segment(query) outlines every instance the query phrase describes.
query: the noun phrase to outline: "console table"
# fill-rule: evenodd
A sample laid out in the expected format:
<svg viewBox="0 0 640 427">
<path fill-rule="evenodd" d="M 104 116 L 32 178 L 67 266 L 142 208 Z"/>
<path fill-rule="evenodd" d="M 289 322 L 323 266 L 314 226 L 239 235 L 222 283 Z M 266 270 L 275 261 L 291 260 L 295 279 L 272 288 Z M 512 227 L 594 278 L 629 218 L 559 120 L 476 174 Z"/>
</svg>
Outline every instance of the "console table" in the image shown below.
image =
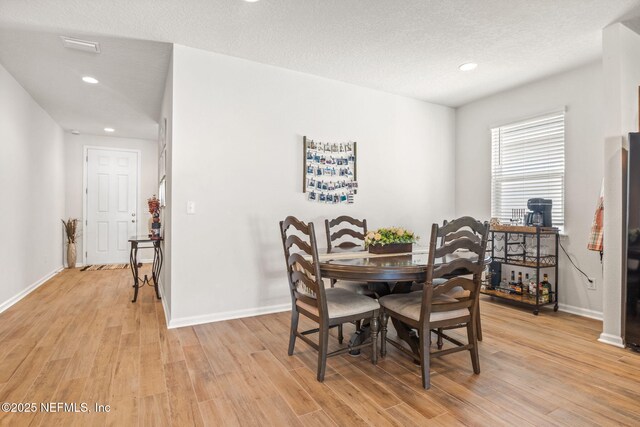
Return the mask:
<svg viewBox="0 0 640 427">
<path fill-rule="evenodd" d="M 134 282 L 133 286 L 134 290 L 134 296 L 132 302 L 136 303 L 139 289 L 146 284 L 150 286 L 152 280 L 155 289 L 156 297 L 161 300 L 159 292 L 158 283 L 159 275 L 162 267 L 163 259 L 163 254 L 161 246 L 162 238 L 153 238 L 146 236 L 133 236 L 128 240 L 130 244 L 130 265 Z M 139 249 L 149 248 L 154 250 L 154 255 L 153 259 L 151 281 L 145 274 L 144 278 L 140 279 L 138 270 L 139 266 L 137 255 Z"/>
</svg>

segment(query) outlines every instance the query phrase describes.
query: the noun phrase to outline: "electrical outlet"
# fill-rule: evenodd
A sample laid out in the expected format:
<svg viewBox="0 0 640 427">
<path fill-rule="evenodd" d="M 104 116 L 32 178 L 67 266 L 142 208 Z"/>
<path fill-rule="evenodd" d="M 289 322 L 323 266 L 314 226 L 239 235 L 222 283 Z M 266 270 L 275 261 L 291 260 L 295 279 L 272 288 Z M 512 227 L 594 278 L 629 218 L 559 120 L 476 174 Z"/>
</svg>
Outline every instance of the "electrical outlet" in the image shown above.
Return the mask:
<svg viewBox="0 0 640 427">
<path fill-rule="evenodd" d="M 594 278 L 588 278 L 592 281 L 591 282 L 587 281 L 587 289 L 592 290 L 596 290 L 596 279 Z"/>
</svg>

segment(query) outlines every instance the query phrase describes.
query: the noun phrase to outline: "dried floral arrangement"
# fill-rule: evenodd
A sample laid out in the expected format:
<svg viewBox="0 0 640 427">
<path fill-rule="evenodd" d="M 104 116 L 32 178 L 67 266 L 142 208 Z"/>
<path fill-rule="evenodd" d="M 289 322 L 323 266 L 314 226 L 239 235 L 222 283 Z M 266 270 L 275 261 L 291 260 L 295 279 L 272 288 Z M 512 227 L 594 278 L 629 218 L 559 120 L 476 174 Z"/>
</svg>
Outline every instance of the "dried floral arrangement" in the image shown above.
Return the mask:
<svg viewBox="0 0 640 427">
<path fill-rule="evenodd" d="M 66 235 L 67 239 L 67 243 L 76 243 L 77 233 L 77 225 L 79 220 L 74 218 L 69 218 L 65 223 L 65 220 L 61 220 L 64 225 Z"/>
<path fill-rule="evenodd" d="M 147 199 L 149 212 L 153 217 L 155 215 L 154 214 L 158 213 L 160 209 L 160 201 L 154 194 L 151 198 Z"/>
</svg>

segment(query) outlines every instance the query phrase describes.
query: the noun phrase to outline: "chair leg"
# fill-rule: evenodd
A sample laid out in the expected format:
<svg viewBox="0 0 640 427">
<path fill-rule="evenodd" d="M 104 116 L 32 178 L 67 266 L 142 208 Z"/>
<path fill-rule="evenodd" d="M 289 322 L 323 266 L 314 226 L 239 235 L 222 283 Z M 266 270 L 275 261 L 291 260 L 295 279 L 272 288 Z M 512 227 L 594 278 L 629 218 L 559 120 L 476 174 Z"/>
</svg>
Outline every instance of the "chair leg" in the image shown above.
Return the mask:
<svg viewBox="0 0 640 427">
<path fill-rule="evenodd" d="M 443 347 L 443 340 L 442 336 L 443 330 L 442 328 L 438 328 L 437 341 L 437 346 L 438 350 L 441 350 Z"/>
<path fill-rule="evenodd" d="M 381 342 L 380 346 L 381 348 L 380 353 L 381 357 L 385 357 L 386 355 L 386 337 L 387 333 L 388 315 L 385 311 L 382 311 L 381 316 Z"/>
<path fill-rule="evenodd" d="M 472 348 L 469 349 L 470 353 L 473 370 L 475 374 L 479 374 L 480 372 L 479 358 L 478 347 L 477 335 L 476 334 L 477 330 L 476 319 L 471 319 L 473 320 L 467 324 L 468 343 L 472 344 Z"/>
<path fill-rule="evenodd" d="M 343 334 L 343 325 L 341 324 L 339 325 L 338 326 L 338 340 L 339 344 L 342 344 L 343 342 L 344 337 Z"/>
<path fill-rule="evenodd" d="M 355 327 L 356 331 L 359 331 L 361 328 L 362 324 L 361 320 L 357 320 L 355 323 Z"/>
<path fill-rule="evenodd" d="M 298 325 L 299 316 L 299 312 L 294 308 L 291 313 L 291 323 L 290 336 L 288 352 L 289 356 L 293 355 L 296 340 L 296 336 Z"/>
<path fill-rule="evenodd" d="M 480 318 L 479 301 L 476 307 L 476 325 L 477 339 L 478 341 L 482 341 L 482 330 Z"/>
<path fill-rule="evenodd" d="M 319 330 L 319 340 L 318 363 L 317 379 L 319 382 L 323 382 L 325 374 L 328 348 L 328 337 L 329 335 L 328 326 L 320 323 Z"/>
<path fill-rule="evenodd" d="M 372 355 L 372 362 L 374 365 L 377 364 L 378 353 L 377 347 L 377 343 L 379 327 L 379 321 L 378 316 L 373 316 L 370 321 L 371 331 Z"/>
<path fill-rule="evenodd" d="M 422 375 L 423 389 L 430 389 L 430 355 L 429 340 L 430 330 L 427 328 L 423 328 L 420 334 L 420 356 Z"/>
</svg>

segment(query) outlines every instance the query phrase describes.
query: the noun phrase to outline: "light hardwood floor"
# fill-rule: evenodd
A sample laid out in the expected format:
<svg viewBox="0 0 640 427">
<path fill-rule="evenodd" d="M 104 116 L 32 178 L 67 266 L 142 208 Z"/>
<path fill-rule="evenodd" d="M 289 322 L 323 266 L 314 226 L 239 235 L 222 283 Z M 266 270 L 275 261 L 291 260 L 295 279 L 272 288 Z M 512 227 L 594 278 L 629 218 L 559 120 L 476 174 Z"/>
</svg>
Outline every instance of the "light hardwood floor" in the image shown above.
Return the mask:
<svg viewBox="0 0 640 427">
<path fill-rule="evenodd" d="M 370 364 L 367 353 L 360 357 L 344 356 L 330 359 L 324 384 L 315 381 L 316 353 L 300 341 L 293 357 L 287 356 L 289 312 L 170 330 L 166 329 L 162 305 L 154 299 L 152 288 L 142 289 L 138 304 L 129 303 L 132 295 L 129 270 L 82 272 L 76 270 L 64 272 L 0 315 L 0 402 L 30 403 L 53 402 L 110 404 L 111 413 L 46 413 L 0 414 L 0 425 L 82 426 L 99 425 L 129 426 L 252 425 L 299 425 L 310 426 L 333 425 L 492 425 L 640 425 L 640 355 L 598 343 L 600 322 L 565 314 L 545 311 L 535 318 L 530 311 L 482 300 L 483 341 L 480 345 L 481 375 L 473 375 L 467 352 L 447 356 L 432 363 L 432 389 L 422 390 L 418 367 L 394 349 L 376 367 Z"/>
</svg>

